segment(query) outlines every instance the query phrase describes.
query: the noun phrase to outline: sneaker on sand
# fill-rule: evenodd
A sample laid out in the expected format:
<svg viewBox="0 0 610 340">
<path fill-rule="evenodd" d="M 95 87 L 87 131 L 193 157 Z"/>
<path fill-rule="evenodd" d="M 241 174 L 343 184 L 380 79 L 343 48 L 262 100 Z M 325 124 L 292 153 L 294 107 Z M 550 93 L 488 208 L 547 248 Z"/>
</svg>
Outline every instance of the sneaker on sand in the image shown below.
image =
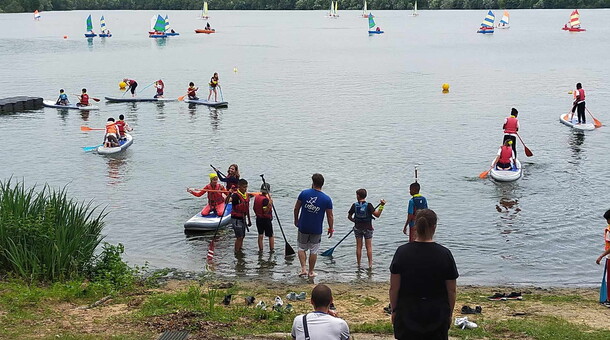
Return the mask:
<svg viewBox="0 0 610 340">
<path fill-rule="evenodd" d="M 289 303 L 287 303 L 285 307 L 284 311 L 288 313 L 293 312 L 293 310 L 294 310 L 292 305 Z"/>
<path fill-rule="evenodd" d="M 455 325 L 456 326 L 462 329 L 473 329 L 478 327 L 479 326 L 475 323 L 470 321 L 468 321 L 468 317 L 463 317 L 461 318 L 456 318 L 454 323 Z"/>
<path fill-rule="evenodd" d="M 481 314 L 482 312 L 482 307 L 480 306 L 475 306 L 475 313 L 477 314 Z"/>
<path fill-rule="evenodd" d="M 464 305 L 461 309 L 461 314 L 476 314 L 476 310 L 466 305 Z"/>
<path fill-rule="evenodd" d="M 305 300 L 306 296 L 306 293 L 304 292 L 300 292 L 296 297 L 297 300 Z"/>
<path fill-rule="evenodd" d="M 488 300 L 495 301 L 503 301 L 507 300 L 506 295 L 505 293 L 499 293 L 497 292 L 493 295 L 488 297 Z"/>
<path fill-rule="evenodd" d="M 297 300 L 297 296 L 296 292 L 291 292 L 286 295 L 286 299 L 290 301 L 295 301 Z"/>
<path fill-rule="evenodd" d="M 231 301 L 232 295 L 230 294 L 225 296 L 222 302 L 225 305 L 229 305 Z"/>
<path fill-rule="evenodd" d="M 265 302 L 261 300 L 256 306 L 256 308 L 258 308 L 262 310 L 266 310 L 266 306 Z"/>
<path fill-rule="evenodd" d="M 245 296 L 245 301 L 248 306 L 253 304 L 255 300 L 255 297 L 253 296 L 247 296 L 246 298 Z"/>
<path fill-rule="evenodd" d="M 522 300 L 522 296 L 521 292 L 511 292 L 507 297 L 506 295 L 506 299 L 511 300 Z"/>
<path fill-rule="evenodd" d="M 276 296 L 274 302 L 274 306 L 277 307 L 281 307 L 283 306 L 283 302 L 282 299 L 278 296 Z"/>
<path fill-rule="evenodd" d="M 391 304 L 387 304 L 389 305 L 383 308 L 384 312 L 386 312 L 388 314 L 392 314 Z"/>
</svg>

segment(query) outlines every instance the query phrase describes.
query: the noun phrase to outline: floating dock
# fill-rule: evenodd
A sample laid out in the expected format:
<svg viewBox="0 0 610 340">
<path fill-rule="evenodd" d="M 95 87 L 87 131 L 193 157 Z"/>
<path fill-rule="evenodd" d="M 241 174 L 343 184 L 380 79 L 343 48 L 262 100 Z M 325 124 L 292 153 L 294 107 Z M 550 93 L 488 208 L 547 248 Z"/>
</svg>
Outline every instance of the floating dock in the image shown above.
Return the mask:
<svg viewBox="0 0 610 340">
<path fill-rule="evenodd" d="M 20 96 L 0 99 L 0 112 L 14 112 L 19 111 L 39 109 L 43 107 L 43 98 L 36 97 Z"/>
</svg>

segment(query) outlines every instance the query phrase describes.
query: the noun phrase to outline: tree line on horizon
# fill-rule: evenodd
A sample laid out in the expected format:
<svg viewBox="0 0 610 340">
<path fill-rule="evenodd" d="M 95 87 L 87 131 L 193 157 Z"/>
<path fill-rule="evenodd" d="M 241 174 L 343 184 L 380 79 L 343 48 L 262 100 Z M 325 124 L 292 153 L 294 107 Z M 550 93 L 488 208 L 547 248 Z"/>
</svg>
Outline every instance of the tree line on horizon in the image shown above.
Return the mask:
<svg viewBox="0 0 610 340">
<path fill-rule="evenodd" d="M 0 12 L 11 13 L 41 11 L 100 10 L 196 10 L 202 8 L 203 0 L 94 0 L 0 0 Z M 541 9 L 564 8 L 610 8 L 610 0 L 418 0 L 418 9 Z M 323 10 L 330 7 L 330 0 L 209 0 L 208 4 L 210 9 L 217 10 Z M 368 8 L 376 10 L 412 10 L 415 0 L 367 0 Z M 362 9 L 364 0 L 339 0 L 339 10 L 355 10 Z"/>
</svg>

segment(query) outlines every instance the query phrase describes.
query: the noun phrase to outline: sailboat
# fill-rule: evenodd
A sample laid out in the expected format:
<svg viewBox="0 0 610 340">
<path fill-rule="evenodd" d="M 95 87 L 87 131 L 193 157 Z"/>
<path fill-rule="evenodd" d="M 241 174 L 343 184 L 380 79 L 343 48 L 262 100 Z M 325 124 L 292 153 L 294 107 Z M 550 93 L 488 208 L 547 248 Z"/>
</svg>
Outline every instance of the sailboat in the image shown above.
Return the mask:
<svg viewBox="0 0 610 340">
<path fill-rule="evenodd" d="M 381 30 L 379 26 L 376 27 L 376 29 L 374 29 L 376 25 L 376 24 L 374 20 L 374 17 L 371 12 L 368 16 L 369 26 L 368 33 L 371 34 L 382 34 L 385 32 Z"/>
<path fill-rule="evenodd" d="M 99 35 L 101 37 L 112 37 L 112 35 L 108 29 L 106 24 L 104 16 L 102 15 L 100 19 L 100 27 L 101 31 Z"/>
<path fill-rule="evenodd" d="M 502 29 L 506 29 L 510 28 L 509 22 L 510 16 L 508 11 L 506 10 L 505 9 L 502 17 L 498 24 L 497 28 Z"/>
<path fill-rule="evenodd" d="M 495 16 L 491 10 L 489 10 L 488 13 L 484 19 L 481 24 L 481 26 L 477 32 L 478 33 L 486 34 L 490 34 L 494 33 L 494 26 Z"/>
<path fill-rule="evenodd" d="M 331 1 L 331 3 L 328 17 L 335 18 L 339 17 L 338 12 L 338 0 L 337 2 Z"/>
<path fill-rule="evenodd" d="M 166 14 L 164 21 L 165 19 L 165 34 L 168 36 L 176 36 L 180 34 L 178 33 L 177 33 L 172 29 L 171 29 L 168 17 Z"/>
<path fill-rule="evenodd" d="M 164 18 L 160 15 L 157 15 L 156 19 L 154 16 L 151 19 L 151 30 L 149 33 L 149 37 L 152 38 L 164 38 L 168 36 L 165 33 L 165 27 L 166 23 Z"/>
<path fill-rule="evenodd" d="M 87 32 L 87 33 L 83 34 L 86 36 L 84 37 L 91 38 L 96 36 L 98 35 L 93 32 L 93 28 L 91 15 L 90 14 L 87 18 L 86 22 L 87 28 L 86 26 Z"/>
<path fill-rule="evenodd" d="M 207 1 L 203 3 L 202 13 L 200 19 L 209 19 L 208 12 L 208 5 Z"/>
<path fill-rule="evenodd" d="M 586 29 L 581 28 L 580 25 L 580 15 L 577 9 L 576 9 L 571 13 L 570 17 L 570 21 L 566 24 L 564 26 L 561 30 L 566 30 L 572 32 L 577 32 L 586 31 Z"/>
<path fill-rule="evenodd" d="M 364 4 L 362 16 L 364 18 L 368 18 L 369 16 L 369 14 L 367 12 L 367 3 L 368 2 L 364 1 Z"/>
<path fill-rule="evenodd" d="M 411 15 L 412 16 L 414 17 L 419 15 L 419 13 L 417 11 L 417 1 L 415 1 L 413 11 Z"/>
<path fill-rule="evenodd" d="M 34 15 L 34 20 L 40 20 L 41 16 L 42 15 L 40 15 L 38 10 L 35 10 Z"/>
</svg>

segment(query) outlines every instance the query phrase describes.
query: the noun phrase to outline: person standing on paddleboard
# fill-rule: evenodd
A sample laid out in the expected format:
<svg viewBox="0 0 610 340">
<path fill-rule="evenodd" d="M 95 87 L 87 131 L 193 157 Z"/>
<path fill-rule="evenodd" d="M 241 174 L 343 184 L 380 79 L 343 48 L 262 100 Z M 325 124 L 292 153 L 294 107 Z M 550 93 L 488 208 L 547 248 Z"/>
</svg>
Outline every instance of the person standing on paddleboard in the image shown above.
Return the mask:
<svg viewBox="0 0 610 340">
<path fill-rule="evenodd" d="M 603 216 L 606 220 L 607 224 L 606 228 L 604 231 L 605 248 L 605 252 L 603 253 L 597 258 L 596 263 L 599 265 L 604 257 L 610 254 L 610 210 L 607 210 Z M 610 259 L 606 258 L 605 264 L 605 269 L 604 271 L 606 275 L 606 293 L 605 291 L 606 297 L 606 301 L 601 301 L 601 298 L 599 303 L 603 303 L 605 306 L 610 307 Z M 600 292 L 601 295 L 605 292 Z"/>
<path fill-rule="evenodd" d="M 334 222 L 332 200 L 329 196 L 322 192 L 322 188 L 324 184 L 324 177 L 318 173 L 312 175 L 312 188 L 304 190 L 300 193 L 294 207 L 294 224 L 298 229 L 298 255 L 301 267 L 300 276 L 305 276 L 314 277 L 317 275 L 314 271 L 320 244 L 324 217 L 326 215 L 328 226 L 327 233 L 331 238 L 334 232 L 333 226 Z M 309 263 L 309 270 L 307 269 L 306 260 L 308 250 L 310 251 L 308 265 Z"/>
<path fill-rule="evenodd" d="M 416 237 L 415 220 L 415 216 L 418 210 L 423 209 L 427 209 L 428 207 L 426 198 L 419 194 L 420 190 L 420 183 L 415 182 L 410 185 L 410 193 L 412 197 L 409 201 L 408 206 L 408 214 L 406 222 L 403 228 L 403 233 L 407 235 L 407 228 L 409 228 L 409 242 L 414 242 Z"/>
<path fill-rule="evenodd" d="M 361 263 L 363 237 L 365 245 L 368 261 L 368 268 L 372 270 L 372 245 L 373 229 L 372 221 L 374 217 L 380 217 L 381 213 L 384 209 L 385 201 L 382 199 L 377 209 L 370 203 L 366 202 L 367 193 L 366 189 L 357 189 L 356 194 L 357 202 L 351 206 L 348 212 L 348 219 L 354 223 L 354 232 L 356 239 L 356 253 L 357 265 L 360 269 Z"/>
<path fill-rule="evenodd" d="M 519 122 L 517 118 L 518 114 L 517 109 L 513 108 L 511 110 L 511 116 L 506 118 L 503 126 L 504 131 L 503 144 L 508 140 L 512 140 L 512 148 L 516 159 L 517 154 L 516 143 L 517 133 L 519 129 Z"/>
<path fill-rule="evenodd" d="M 577 112 L 578 120 L 578 124 L 586 124 L 585 107 L 586 109 L 585 102 L 585 91 L 582 87 L 582 83 L 576 83 L 576 89 L 574 92 L 574 99 L 572 111 L 572 115 L 576 110 Z"/>
<path fill-rule="evenodd" d="M 263 240 L 266 235 L 269 239 L 269 246 L 270 252 L 274 252 L 274 236 L 272 223 L 273 213 L 273 201 L 269 193 L 270 191 L 270 185 L 267 183 L 263 183 L 260 188 L 261 194 L 256 196 L 254 200 L 253 207 L 256 217 L 256 223 L 258 234 L 258 244 L 259 252 L 263 252 Z"/>
<path fill-rule="evenodd" d="M 162 80 L 160 79 L 155 82 L 156 94 L 154 97 L 155 98 L 163 98 L 164 92 L 164 84 Z"/>
<path fill-rule="evenodd" d="M 217 97 L 217 89 L 216 89 L 219 85 L 219 80 L 218 73 L 215 72 L 211 78 L 209 84 L 209 93 L 207 101 L 211 101 L 210 100 L 212 93 L 214 93 L 214 101 L 217 102 L 218 102 Z"/>
<path fill-rule="evenodd" d="M 135 97 L 135 92 L 138 85 L 138 84 L 135 80 L 126 78 L 123 79 L 123 80 L 128 86 L 126 90 L 126 91 L 130 90 L 132 97 Z"/>
</svg>

